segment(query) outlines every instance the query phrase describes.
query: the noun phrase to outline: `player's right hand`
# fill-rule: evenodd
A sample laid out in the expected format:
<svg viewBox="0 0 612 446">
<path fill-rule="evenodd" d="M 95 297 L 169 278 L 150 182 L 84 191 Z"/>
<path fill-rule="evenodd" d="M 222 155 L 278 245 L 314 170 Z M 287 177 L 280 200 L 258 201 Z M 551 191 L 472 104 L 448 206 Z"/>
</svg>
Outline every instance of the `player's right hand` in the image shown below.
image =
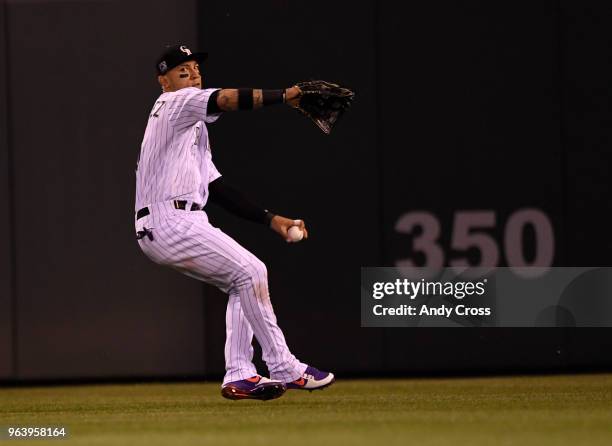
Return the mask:
<svg viewBox="0 0 612 446">
<path fill-rule="evenodd" d="M 290 219 L 279 215 L 275 215 L 272 219 L 270 223 L 271 229 L 278 233 L 285 241 L 290 241 L 287 231 L 293 226 L 298 226 L 304 234 L 304 239 L 308 239 L 308 232 L 306 228 L 304 220 Z M 297 224 L 295 223 L 300 222 Z"/>
</svg>

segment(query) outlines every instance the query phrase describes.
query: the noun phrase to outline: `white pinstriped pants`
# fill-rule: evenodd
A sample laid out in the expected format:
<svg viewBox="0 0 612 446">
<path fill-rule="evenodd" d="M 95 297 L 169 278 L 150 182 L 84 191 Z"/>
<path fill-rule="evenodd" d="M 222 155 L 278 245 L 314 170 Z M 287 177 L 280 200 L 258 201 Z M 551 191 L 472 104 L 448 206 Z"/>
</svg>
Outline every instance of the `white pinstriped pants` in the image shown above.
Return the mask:
<svg viewBox="0 0 612 446">
<path fill-rule="evenodd" d="M 258 374 L 252 361 L 253 355 L 252 339 L 254 334 L 262 348 L 263 358 L 269 370 L 271 379 L 288 382 L 298 379 L 305 371 L 306 365 L 297 360 L 288 348 L 283 334 L 278 325 L 269 296 L 266 267 L 259 259 L 218 228 L 212 227 L 204 211 L 188 211 L 175 209 L 171 201 L 149 205 L 150 214 L 136 221 L 136 232 L 145 228 L 152 230 L 154 241 L 145 237 L 138 241 L 142 251 L 156 263 L 174 268 L 189 276 L 213 285 L 229 295 L 226 317 L 226 339 L 225 350 L 226 372 L 223 384 L 251 377 Z M 192 202 L 188 202 L 186 209 L 190 208 Z"/>
</svg>

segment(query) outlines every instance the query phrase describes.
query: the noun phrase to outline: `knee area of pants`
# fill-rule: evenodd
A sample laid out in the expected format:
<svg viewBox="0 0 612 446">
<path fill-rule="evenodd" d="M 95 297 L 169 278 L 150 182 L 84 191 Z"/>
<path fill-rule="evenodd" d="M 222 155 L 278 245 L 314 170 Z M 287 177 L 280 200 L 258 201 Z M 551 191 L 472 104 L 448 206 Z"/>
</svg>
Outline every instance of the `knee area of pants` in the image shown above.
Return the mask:
<svg viewBox="0 0 612 446">
<path fill-rule="evenodd" d="M 267 283 L 267 270 L 264 263 L 258 260 L 259 261 L 242 266 L 237 273 L 236 280 L 238 284 L 242 284 L 246 282 L 251 283 Z"/>
<path fill-rule="evenodd" d="M 245 269 L 247 273 L 254 277 L 261 278 L 267 278 L 267 269 L 264 263 L 255 257 L 249 264 L 245 265 Z"/>
</svg>

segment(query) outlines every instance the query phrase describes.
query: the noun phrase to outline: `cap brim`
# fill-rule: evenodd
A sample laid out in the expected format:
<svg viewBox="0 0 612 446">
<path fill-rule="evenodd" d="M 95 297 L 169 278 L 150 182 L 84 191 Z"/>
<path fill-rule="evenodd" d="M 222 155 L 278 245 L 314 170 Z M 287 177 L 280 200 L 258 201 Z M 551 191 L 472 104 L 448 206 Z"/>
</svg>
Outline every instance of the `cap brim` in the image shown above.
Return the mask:
<svg viewBox="0 0 612 446">
<path fill-rule="evenodd" d="M 189 56 L 183 60 L 195 60 L 199 62 L 202 62 L 207 59 L 208 55 L 208 53 L 204 52 L 196 52 L 198 53 L 193 53 Z"/>
</svg>

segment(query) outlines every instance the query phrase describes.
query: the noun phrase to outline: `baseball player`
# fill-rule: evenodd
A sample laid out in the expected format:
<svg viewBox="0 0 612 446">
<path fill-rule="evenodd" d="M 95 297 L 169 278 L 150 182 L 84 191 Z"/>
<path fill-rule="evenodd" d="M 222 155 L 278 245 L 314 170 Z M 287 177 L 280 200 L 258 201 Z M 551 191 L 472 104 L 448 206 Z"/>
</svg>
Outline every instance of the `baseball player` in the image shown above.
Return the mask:
<svg viewBox="0 0 612 446">
<path fill-rule="evenodd" d="M 206 53 L 194 53 L 183 44 L 167 48 L 157 62 L 158 81 L 163 91 L 152 107 L 142 143 L 136 173 L 135 228 L 140 249 L 154 262 L 176 269 L 184 274 L 215 286 L 229 295 L 226 316 L 226 337 L 225 350 L 226 372 L 222 386 L 222 396 L 231 399 L 270 399 L 279 397 L 288 389 L 320 390 L 334 383 L 334 374 L 321 371 L 298 360 L 290 351 L 277 321 L 269 296 L 266 267 L 258 258 L 222 231 L 209 223 L 204 207 L 208 200 L 245 219 L 264 224 L 289 242 L 288 229 L 298 225 L 306 239 L 308 235 L 304 222 L 273 214 L 248 200 L 242 193 L 226 183 L 213 163 L 207 125 L 216 121 L 222 112 L 253 109 L 284 104 L 295 106 L 302 91 L 297 87 L 280 90 L 243 89 L 204 89 L 199 64 L 208 57 Z M 269 378 L 259 375 L 253 363 L 253 334 L 261 346 L 264 360 L 269 371 Z"/>
</svg>

